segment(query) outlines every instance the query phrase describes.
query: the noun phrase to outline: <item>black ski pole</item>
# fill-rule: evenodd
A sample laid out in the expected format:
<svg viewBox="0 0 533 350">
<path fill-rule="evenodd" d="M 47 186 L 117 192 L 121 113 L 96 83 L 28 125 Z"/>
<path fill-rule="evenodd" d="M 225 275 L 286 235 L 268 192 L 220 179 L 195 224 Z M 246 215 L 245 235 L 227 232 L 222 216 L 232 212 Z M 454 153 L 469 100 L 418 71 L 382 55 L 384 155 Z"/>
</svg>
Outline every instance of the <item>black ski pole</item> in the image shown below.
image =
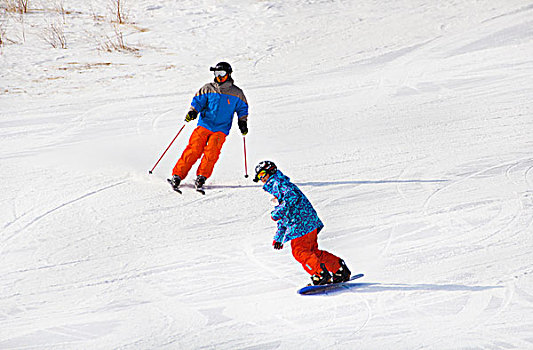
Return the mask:
<svg viewBox="0 0 533 350">
<path fill-rule="evenodd" d="M 244 157 L 245 173 L 245 178 L 248 178 L 247 165 L 246 151 L 246 147 L 245 136 L 243 136 L 244 153 Z"/>
</svg>

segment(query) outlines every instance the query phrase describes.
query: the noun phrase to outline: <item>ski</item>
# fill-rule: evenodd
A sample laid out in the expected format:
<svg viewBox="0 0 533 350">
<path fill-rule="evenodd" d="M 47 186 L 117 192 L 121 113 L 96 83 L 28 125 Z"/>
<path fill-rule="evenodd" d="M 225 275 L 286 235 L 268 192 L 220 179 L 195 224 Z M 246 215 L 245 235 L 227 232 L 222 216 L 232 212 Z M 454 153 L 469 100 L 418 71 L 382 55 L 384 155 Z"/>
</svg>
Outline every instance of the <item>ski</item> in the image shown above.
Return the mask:
<svg viewBox="0 0 533 350">
<path fill-rule="evenodd" d="M 195 181 L 195 190 L 203 195 L 205 195 L 205 191 L 203 187 L 204 184 L 207 178 L 201 175 L 198 175 Z"/>
<path fill-rule="evenodd" d="M 176 188 L 175 189 L 172 185 L 172 181 L 171 179 L 167 179 L 167 180 L 171 186 L 174 191 L 180 194 L 182 194 L 182 191 L 180 189 Z"/>
<path fill-rule="evenodd" d="M 167 181 L 171 186 L 174 191 L 180 194 L 183 194 L 181 189 L 177 189 L 172 186 L 172 181 L 171 179 L 167 179 Z M 195 186 L 195 191 L 203 195 L 205 195 L 205 190 L 201 188 L 196 188 Z"/>
<path fill-rule="evenodd" d="M 329 291 L 339 290 L 344 286 L 349 285 L 349 282 L 353 280 L 358 279 L 364 276 L 364 274 L 358 274 L 351 277 L 348 281 L 344 282 L 327 284 L 323 285 L 311 285 L 301 288 L 297 292 L 302 295 L 325 294 Z"/>
</svg>

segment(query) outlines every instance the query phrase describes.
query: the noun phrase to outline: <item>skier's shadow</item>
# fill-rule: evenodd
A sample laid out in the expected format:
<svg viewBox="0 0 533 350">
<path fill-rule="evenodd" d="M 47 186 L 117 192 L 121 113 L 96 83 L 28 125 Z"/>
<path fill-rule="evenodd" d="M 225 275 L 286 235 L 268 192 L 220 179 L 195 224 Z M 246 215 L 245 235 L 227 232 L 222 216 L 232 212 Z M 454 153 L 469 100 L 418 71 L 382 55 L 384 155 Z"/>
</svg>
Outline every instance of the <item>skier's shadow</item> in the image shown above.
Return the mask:
<svg viewBox="0 0 533 350">
<path fill-rule="evenodd" d="M 504 288 L 501 286 L 470 286 L 454 284 L 441 285 L 435 284 L 393 284 L 371 283 L 345 283 L 335 288 L 324 291 L 321 295 L 330 295 L 348 292 L 365 293 L 372 293 L 392 291 L 444 291 L 453 292 L 460 291 L 477 292 L 493 289 Z"/>
<path fill-rule="evenodd" d="M 432 180 L 412 179 L 407 180 L 354 180 L 322 182 L 305 182 L 295 183 L 296 185 L 304 187 L 307 186 L 315 187 L 319 187 L 337 185 L 351 185 L 374 184 L 390 184 L 413 183 L 437 183 L 446 182 L 449 180 Z"/>
<path fill-rule="evenodd" d="M 255 188 L 262 188 L 260 187 L 264 184 L 261 183 L 260 185 L 232 185 L 220 184 L 206 185 L 205 187 L 208 189 L 236 189 Z"/>
<path fill-rule="evenodd" d="M 294 183 L 298 186 L 303 187 L 307 186 L 312 187 L 320 187 L 342 185 L 351 185 L 374 184 L 390 184 L 413 183 L 437 183 L 446 182 L 449 180 L 431 180 L 414 179 L 410 180 L 351 180 L 341 181 L 319 182 L 298 182 Z M 217 189 L 229 188 L 234 189 L 255 188 L 259 188 L 264 185 L 260 182 L 259 184 L 241 185 L 230 185 L 220 184 L 206 185 L 206 188 Z M 190 187 L 194 187 L 192 184 Z"/>
</svg>

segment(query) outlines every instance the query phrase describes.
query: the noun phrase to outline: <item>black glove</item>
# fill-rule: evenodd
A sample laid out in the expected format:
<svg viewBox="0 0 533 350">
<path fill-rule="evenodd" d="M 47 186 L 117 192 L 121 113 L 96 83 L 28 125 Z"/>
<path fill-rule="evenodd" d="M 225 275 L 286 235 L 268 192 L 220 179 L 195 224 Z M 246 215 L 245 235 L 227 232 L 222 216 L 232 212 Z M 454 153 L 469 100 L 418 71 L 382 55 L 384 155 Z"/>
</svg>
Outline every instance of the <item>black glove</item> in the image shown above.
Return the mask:
<svg viewBox="0 0 533 350">
<path fill-rule="evenodd" d="M 187 114 L 184 121 L 189 122 L 197 118 L 198 112 L 195 110 L 190 110 Z"/>
<path fill-rule="evenodd" d="M 281 250 L 283 248 L 283 244 L 280 242 L 278 242 L 274 240 L 272 244 L 274 248 L 274 249 L 279 250 Z"/>
<path fill-rule="evenodd" d="M 248 133 L 247 122 L 247 121 L 243 119 L 239 119 L 238 122 L 238 126 L 243 136 L 244 136 Z"/>
</svg>

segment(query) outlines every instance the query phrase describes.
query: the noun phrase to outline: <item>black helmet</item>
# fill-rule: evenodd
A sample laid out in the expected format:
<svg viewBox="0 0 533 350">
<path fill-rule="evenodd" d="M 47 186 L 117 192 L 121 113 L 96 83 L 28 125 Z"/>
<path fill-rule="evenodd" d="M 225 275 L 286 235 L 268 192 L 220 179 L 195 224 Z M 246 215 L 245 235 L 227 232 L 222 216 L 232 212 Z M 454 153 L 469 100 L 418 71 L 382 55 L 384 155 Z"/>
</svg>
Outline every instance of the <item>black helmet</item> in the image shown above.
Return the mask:
<svg viewBox="0 0 533 350">
<path fill-rule="evenodd" d="M 232 68 L 230 64 L 226 62 L 218 62 L 215 67 L 210 67 L 210 71 L 224 71 L 228 74 L 231 74 L 232 72 Z"/>
<path fill-rule="evenodd" d="M 266 160 L 268 161 L 261 161 L 255 168 L 255 177 L 252 181 L 257 182 L 261 179 L 260 178 L 266 175 L 272 175 L 276 173 L 277 172 L 277 168 L 274 162 L 270 161 Z"/>
</svg>

